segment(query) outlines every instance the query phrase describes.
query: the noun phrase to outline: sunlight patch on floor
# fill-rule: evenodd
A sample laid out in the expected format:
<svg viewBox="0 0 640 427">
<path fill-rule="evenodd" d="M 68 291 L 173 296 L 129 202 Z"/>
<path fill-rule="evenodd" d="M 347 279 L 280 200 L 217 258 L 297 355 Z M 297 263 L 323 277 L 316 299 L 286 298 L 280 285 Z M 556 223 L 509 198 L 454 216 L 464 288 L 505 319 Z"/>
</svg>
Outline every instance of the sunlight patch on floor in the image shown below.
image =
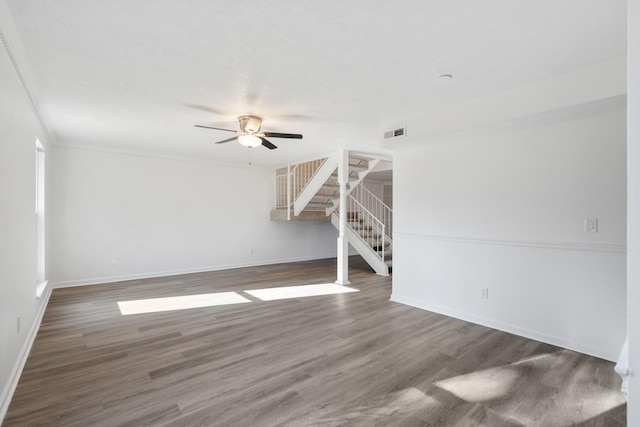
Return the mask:
<svg viewBox="0 0 640 427">
<path fill-rule="evenodd" d="M 216 306 L 246 303 L 253 302 L 236 292 L 214 293 L 146 299 L 117 302 L 121 314 L 126 315 L 150 313 Z M 268 301 L 285 299 L 358 292 L 357 289 L 331 283 L 303 285 L 250 290 L 242 291 L 260 300 Z"/>
<path fill-rule="evenodd" d="M 433 409 L 442 406 L 442 403 L 435 398 L 414 387 L 410 387 L 392 394 L 392 400 L 385 405 L 383 409 L 391 415 L 396 414 L 402 414 L 419 413 L 423 411 Z"/>
<path fill-rule="evenodd" d="M 514 383 L 520 376 L 519 372 L 515 369 L 510 369 L 507 367 L 497 367 L 478 371 L 450 378 L 434 383 L 439 387 L 468 402 L 484 402 L 500 398 L 506 395 L 511 389 Z"/>
<path fill-rule="evenodd" d="M 320 284 L 293 286 L 248 290 L 244 292 L 263 301 L 268 301 L 292 298 L 297 298 L 324 295 L 341 294 L 343 293 L 358 292 L 358 289 L 350 288 L 345 286 L 332 283 L 323 283 L 325 284 Z"/>
<path fill-rule="evenodd" d="M 585 422 L 622 405 L 626 403 L 624 395 L 616 390 L 610 390 L 598 385 L 592 384 L 591 387 L 593 395 L 578 399 L 573 395 L 569 394 L 567 403 L 563 402 L 566 406 L 574 410 L 576 414 L 576 422 Z"/>
<path fill-rule="evenodd" d="M 118 301 L 117 303 L 122 315 L 127 315 L 168 311 L 225 305 L 244 303 L 249 303 L 251 301 L 235 292 L 224 292 L 220 293 L 215 293 L 168 297 L 126 301 Z"/>
<path fill-rule="evenodd" d="M 343 425 L 345 421 L 360 425 L 397 425 L 391 421 L 398 419 L 409 420 L 419 420 L 421 414 L 430 411 L 435 411 L 442 407 L 442 403 L 435 398 L 414 387 L 410 387 L 384 396 L 377 406 L 370 406 L 358 407 L 352 410 L 338 418 L 329 420 L 322 420 L 324 424 L 318 422 L 317 425 Z"/>
<path fill-rule="evenodd" d="M 522 412 L 523 401 L 511 399 L 510 394 L 520 395 L 518 389 L 522 387 L 530 388 L 540 395 L 548 394 L 552 386 L 545 383 L 544 375 L 558 359 L 559 353 L 536 355 L 511 364 L 477 371 L 444 379 L 433 384 L 467 402 L 484 404 L 499 410 L 501 414 L 523 425 L 558 425 L 556 418 L 565 416 L 578 422 L 587 422 L 624 404 L 626 400 L 622 392 L 608 389 L 591 381 L 563 383 L 554 390 L 553 405 L 548 407 L 548 411 L 536 415 L 535 419 L 526 417 Z M 589 388 L 589 393 L 585 395 L 583 388 Z"/>
</svg>

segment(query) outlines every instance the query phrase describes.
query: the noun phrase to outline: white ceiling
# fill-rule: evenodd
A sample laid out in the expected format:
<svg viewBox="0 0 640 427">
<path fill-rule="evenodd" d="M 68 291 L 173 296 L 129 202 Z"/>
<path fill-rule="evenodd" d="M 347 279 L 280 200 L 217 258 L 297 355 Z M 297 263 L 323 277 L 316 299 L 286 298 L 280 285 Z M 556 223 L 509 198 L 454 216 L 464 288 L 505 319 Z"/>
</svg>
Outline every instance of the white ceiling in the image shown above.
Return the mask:
<svg viewBox="0 0 640 427">
<path fill-rule="evenodd" d="M 84 0 L 2 0 L 10 10 L 33 86 L 52 124 L 58 144 L 83 144 L 126 150 L 244 162 L 252 155 L 254 164 L 275 165 L 332 151 L 339 147 L 380 150 L 381 123 L 415 116 L 438 107 L 455 104 L 626 55 L 626 0 L 348 0 L 315 2 L 295 0 L 191 0 L 187 1 L 131 0 L 88 1 Z M 236 128 L 236 116 L 251 113 L 264 117 L 263 130 L 304 133 L 303 141 L 272 139 L 280 148 L 272 151 L 259 147 L 250 151 L 235 142 L 216 146 L 212 142 L 229 137 L 228 133 L 193 128 L 195 123 Z M 436 78 L 443 73 L 454 74 L 451 81 Z"/>
</svg>

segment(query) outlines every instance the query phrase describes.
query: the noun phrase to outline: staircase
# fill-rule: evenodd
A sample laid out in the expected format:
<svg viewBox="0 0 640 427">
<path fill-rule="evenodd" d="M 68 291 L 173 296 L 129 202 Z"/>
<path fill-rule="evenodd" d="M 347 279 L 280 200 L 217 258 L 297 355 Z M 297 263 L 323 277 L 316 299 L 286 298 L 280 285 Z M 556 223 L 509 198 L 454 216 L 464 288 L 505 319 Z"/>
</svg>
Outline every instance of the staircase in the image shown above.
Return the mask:
<svg viewBox="0 0 640 427">
<path fill-rule="evenodd" d="M 340 195 L 340 186 L 338 180 L 338 155 L 277 169 L 276 174 L 276 207 L 271 213 L 271 220 L 298 221 L 330 221 L 339 230 Z M 346 212 L 347 216 L 347 225 L 345 235 L 351 245 L 379 275 L 389 275 L 392 265 L 392 210 L 362 185 L 362 181 L 378 162 L 376 158 L 351 154 L 349 160 Z"/>
</svg>

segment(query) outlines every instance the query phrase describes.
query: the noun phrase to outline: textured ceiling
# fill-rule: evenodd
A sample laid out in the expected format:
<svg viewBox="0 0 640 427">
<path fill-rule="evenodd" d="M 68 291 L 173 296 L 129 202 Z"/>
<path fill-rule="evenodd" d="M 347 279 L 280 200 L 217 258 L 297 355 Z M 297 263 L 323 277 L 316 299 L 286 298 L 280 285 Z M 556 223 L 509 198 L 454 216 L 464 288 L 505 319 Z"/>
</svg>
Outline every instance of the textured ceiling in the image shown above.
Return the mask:
<svg viewBox="0 0 640 427">
<path fill-rule="evenodd" d="M 248 160 L 249 150 L 234 142 L 222 145 L 211 144 L 231 134 L 193 128 L 195 123 L 235 128 L 237 115 L 252 113 L 264 117 L 263 130 L 304 133 L 304 140 L 273 140 L 280 148 L 271 152 L 261 147 L 250 150 L 255 164 L 278 165 L 332 151 L 339 147 L 380 150 L 381 122 L 389 122 L 480 97 L 621 56 L 626 55 L 626 2 L 622 0 L 492 0 L 304 1 L 206 0 L 172 1 L 2 0 L 10 11 L 34 87 L 60 144 L 82 144 L 126 150 L 242 162 Z M 451 81 L 436 78 L 443 72 L 455 76 Z"/>
</svg>

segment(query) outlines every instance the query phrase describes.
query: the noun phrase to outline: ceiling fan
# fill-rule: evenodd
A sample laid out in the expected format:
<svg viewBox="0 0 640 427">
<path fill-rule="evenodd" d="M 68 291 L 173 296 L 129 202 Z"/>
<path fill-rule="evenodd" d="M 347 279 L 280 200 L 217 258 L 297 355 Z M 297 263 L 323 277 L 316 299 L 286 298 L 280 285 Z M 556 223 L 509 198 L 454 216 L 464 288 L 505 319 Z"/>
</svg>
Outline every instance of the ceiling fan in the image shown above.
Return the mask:
<svg viewBox="0 0 640 427">
<path fill-rule="evenodd" d="M 234 132 L 237 136 L 216 142 L 216 144 L 226 143 L 236 139 L 243 145 L 250 148 L 256 147 L 260 145 L 264 146 L 269 149 L 274 149 L 278 148 L 264 137 L 275 138 L 302 139 L 302 135 L 289 133 L 265 132 L 260 131 L 262 120 L 260 117 L 248 115 L 238 117 L 240 127 L 240 131 L 196 124 L 195 127 L 232 132 Z"/>
</svg>

